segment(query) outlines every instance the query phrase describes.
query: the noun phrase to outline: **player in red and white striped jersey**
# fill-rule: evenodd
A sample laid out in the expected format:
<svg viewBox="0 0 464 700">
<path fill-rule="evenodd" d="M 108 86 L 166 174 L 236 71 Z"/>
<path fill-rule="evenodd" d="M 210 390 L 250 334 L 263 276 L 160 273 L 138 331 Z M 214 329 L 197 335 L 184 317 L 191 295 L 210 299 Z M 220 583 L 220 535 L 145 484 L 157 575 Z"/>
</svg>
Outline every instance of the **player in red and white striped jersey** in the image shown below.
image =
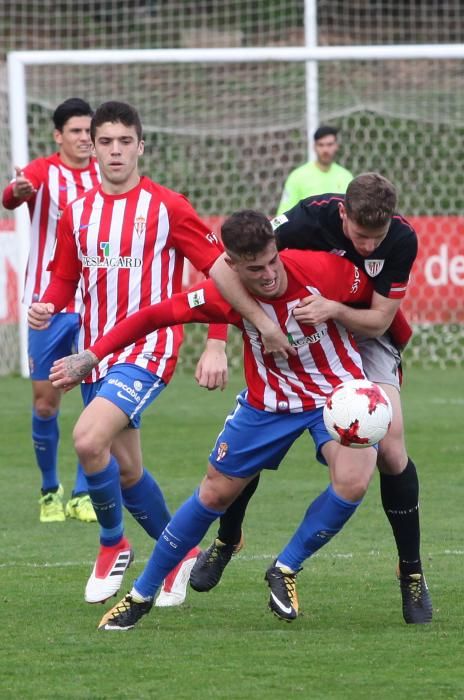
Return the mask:
<svg viewBox="0 0 464 700">
<path fill-rule="evenodd" d="M 216 237 L 198 217 L 189 203 L 184 197 L 142 176 L 134 187 L 122 194 L 109 194 L 101 187 L 71 204 L 63 213 L 56 252 L 51 266 L 58 280 L 67 282 L 74 287 L 79 284 L 83 299 L 82 322 L 79 338 L 79 350 L 95 342 L 117 323 L 139 309 L 168 297 L 181 290 L 184 257 L 189 258 L 196 268 L 207 272 L 221 251 Z M 155 332 L 105 359 L 88 379 L 88 384 L 103 378 L 116 363 L 131 363 L 156 374 L 165 382 L 169 381 L 173 373 L 184 331 L 181 327 Z M 53 291 L 52 285 L 42 299 L 49 300 Z"/>
<path fill-rule="evenodd" d="M 98 163 L 91 156 L 90 121 L 93 112 L 89 104 L 78 98 L 71 98 L 59 105 L 53 114 L 54 136 L 59 151 L 51 155 L 34 160 L 23 168 L 16 167 L 16 177 L 3 191 L 3 205 L 8 209 L 14 209 L 24 203 L 28 206 L 31 221 L 30 234 L 30 248 L 26 272 L 23 302 L 28 306 L 39 299 L 49 283 L 50 275 L 47 267 L 55 245 L 58 222 L 63 211 L 68 204 L 99 183 Z M 30 329 L 28 339 L 28 352 L 33 395 L 32 435 L 37 462 L 42 476 L 42 488 L 40 502 L 40 522 L 65 521 L 57 464 L 57 454 L 59 437 L 58 416 L 61 394 L 54 389 L 48 379 L 50 368 L 54 360 L 72 351 L 76 344 L 79 322 L 81 296 L 79 292 L 43 334 Z M 66 514 L 82 521 L 95 521 L 96 517 L 87 492 L 87 485 L 82 467 L 78 464 L 72 496 L 66 505 Z"/>
<path fill-rule="evenodd" d="M 51 313 L 60 310 L 74 294 L 78 284 L 83 298 L 79 344 L 81 348 L 104 337 L 115 324 L 138 310 L 180 291 L 185 256 L 206 275 L 223 250 L 216 237 L 200 219 L 186 198 L 139 175 L 138 160 L 143 151 L 142 127 L 136 109 L 124 103 L 112 101 L 99 106 L 92 119 L 91 136 L 101 171 L 102 185 L 66 207 L 60 222 L 56 250 L 51 266 L 52 279 L 40 302 L 31 305 L 30 317 L 33 327 L 40 328 L 47 324 Z M 74 443 L 87 477 L 90 495 L 100 526 L 100 550 L 85 592 L 87 602 L 102 602 L 119 590 L 123 575 L 132 558 L 130 545 L 124 536 L 122 504 L 130 511 L 150 536 L 157 539 L 168 521 L 169 514 L 162 492 L 152 475 L 143 467 L 139 429 L 142 413 L 160 394 L 173 374 L 182 340 L 182 327 L 168 328 L 151 333 L 104 359 L 82 389 L 85 407 L 74 429 Z M 209 388 L 224 386 L 227 376 L 225 349 L 226 325 L 211 327 L 202 365 L 203 381 Z M 197 554 L 191 553 L 183 564 L 190 569 Z M 174 603 L 184 600 L 188 574 L 181 594 Z"/>
<path fill-rule="evenodd" d="M 30 236 L 31 242 L 25 279 L 23 302 L 28 305 L 40 298 L 50 282 L 50 273 L 47 268 L 55 246 L 58 223 L 65 207 L 74 200 L 100 183 L 98 163 L 95 158 L 90 158 L 90 116 L 77 117 L 57 131 L 62 140 L 60 151 L 49 156 L 36 159 L 23 168 L 16 168 L 16 178 L 5 189 L 3 195 L 3 205 L 9 209 L 13 209 L 26 201 L 29 210 L 31 221 Z M 81 294 L 76 294 L 76 298 L 67 305 L 66 311 L 80 313 Z M 64 146 L 69 138 L 68 132 L 72 133 L 72 151 L 78 151 L 74 161 L 67 156 Z M 31 192 L 31 197 L 17 196 L 23 186 L 25 193 Z M 75 127 L 75 122 L 85 124 L 85 128 Z M 81 167 L 77 167 L 80 162 L 85 164 Z"/>
<path fill-rule="evenodd" d="M 354 332 L 367 378 L 379 384 L 389 397 L 393 408 L 392 426 L 379 445 L 378 463 L 382 504 L 394 535 L 399 559 L 398 571 L 402 602 L 403 617 L 407 623 L 418 624 L 430 622 L 432 618 L 432 604 L 422 569 L 420 552 L 419 485 L 415 464 L 407 454 L 400 397 L 401 359 L 400 351 L 411 335 L 411 330 L 403 318 L 403 338 L 392 338 L 390 325 L 395 314 L 397 324 L 400 304 L 406 292 L 410 274 L 417 252 L 417 237 L 413 228 L 396 210 L 396 192 L 393 184 L 377 173 L 366 173 L 356 176 L 349 185 L 345 196 L 338 194 L 322 194 L 304 199 L 289 211 L 273 220 L 279 249 L 292 248 L 326 251 L 350 259 L 371 278 L 374 290 L 370 308 L 362 311 L 328 301 L 316 295 L 306 299 L 294 313 L 299 320 L 314 323 L 334 318 Z M 227 268 L 223 266 L 222 276 L 217 276 L 217 283 L 224 296 L 266 336 L 269 320 L 256 305 L 252 308 L 243 305 L 246 298 Z M 221 518 L 218 540 L 230 548 L 240 540 L 241 527 L 247 500 L 256 488 L 256 482 L 248 487 L 234 504 L 232 511 Z M 205 578 L 205 568 L 200 557 L 193 571 L 191 580 L 198 580 L 201 566 Z M 285 349 L 287 342 L 284 336 L 281 346 Z"/>
<path fill-rule="evenodd" d="M 220 295 L 211 279 L 193 289 L 131 316 L 93 345 L 82 355 L 57 362 L 50 377 L 59 386 L 76 383 L 82 375 L 73 376 L 73 367 L 88 360 L 86 371 L 102 357 L 140 335 L 173 322 L 215 321 L 235 324 L 242 329 L 247 390 L 239 397 L 237 407 L 227 419 L 211 453 L 206 475 L 198 490 L 177 512 L 160 537 L 150 560 L 128 596 L 103 618 L 100 629 L 128 629 L 150 609 L 154 595 L 166 572 L 193 546 L 199 542 L 210 525 L 262 468 L 276 469 L 297 437 L 308 429 L 314 441 L 318 460 L 328 464 L 331 483 L 311 505 L 296 534 L 278 557 L 278 565 L 298 572 L 302 563 L 339 532 L 361 502 L 375 467 L 376 453 L 373 448 L 356 451 L 334 442 L 325 429 L 322 413 L 326 398 L 340 382 L 363 377 L 361 359 L 351 336 L 341 325 L 332 320 L 316 325 L 300 324 L 293 315 L 293 310 L 308 293 L 325 296 L 343 303 L 369 303 L 372 292 L 369 280 L 348 260 L 323 253 L 278 252 L 271 224 L 263 214 L 246 210 L 233 215 L 222 225 L 222 237 L 230 265 L 235 269 L 246 289 L 289 338 L 296 354 L 278 360 L 265 352 L 261 337 L 254 326 L 241 318 Z M 266 575 L 271 586 L 270 607 L 280 616 L 292 621 L 299 613 L 294 581 L 295 573 L 282 575 L 279 590 L 275 588 L 276 566 L 272 566 Z M 292 586 L 282 593 L 285 575 Z"/>
</svg>

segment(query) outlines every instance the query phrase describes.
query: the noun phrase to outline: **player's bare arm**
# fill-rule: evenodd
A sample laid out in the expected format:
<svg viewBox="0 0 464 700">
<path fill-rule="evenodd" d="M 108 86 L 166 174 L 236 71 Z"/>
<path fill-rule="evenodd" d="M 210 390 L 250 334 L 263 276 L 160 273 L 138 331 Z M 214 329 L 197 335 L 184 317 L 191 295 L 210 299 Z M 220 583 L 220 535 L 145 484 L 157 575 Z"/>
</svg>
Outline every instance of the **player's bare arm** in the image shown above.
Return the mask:
<svg viewBox="0 0 464 700">
<path fill-rule="evenodd" d="M 370 337 L 377 337 L 385 333 L 391 324 L 394 316 L 400 305 L 401 300 L 391 300 L 375 292 L 372 296 L 371 308 L 367 309 L 355 309 L 339 302 L 329 300 L 321 296 L 310 296 L 303 299 L 293 312 L 296 319 L 302 323 L 315 324 L 324 322 L 330 318 L 339 322 L 352 332 L 361 333 Z"/>
<path fill-rule="evenodd" d="M 55 308 L 53 303 L 33 302 L 28 310 L 28 324 L 31 329 L 38 330 L 43 330 L 48 327 Z"/>
<path fill-rule="evenodd" d="M 61 388 L 67 391 L 80 384 L 81 382 L 99 362 L 98 358 L 88 349 L 83 352 L 65 357 L 55 361 L 51 368 L 49 378 L 55 388 Z"/>
<path fill-rule="evenodd" d="M 261 335 L 266 353 L 273 353 L 284 358 L 296 352 L 283 332 L 261 308 L 244 287 L 236 273 L 226 263 L 223 255 L 216 260 L 210 271 L 210 276 L 214 281 L 221 294 L 240 314 L 257 328 Z"/>
<path fill-rule="evenodd" d="M 16 199 L 22 200 L 27 199 L 36 193 L 36 189 L 30 180 L 26 178 L 21 168 L 15 165 L 15 170 L 16 176 L 15 181 L 13 187 L 13 194 Z"/>
<path fill-rule="evenodd" d="M 226 342 L 218 339 L 209 338 L 206 343 L 205 348 L 197 364 L 195 374 L 195 378 L 200 387 L 206 388 L 212 390 L 219 388 L 223 391 L 227 385 L 228 379 L 228 369 L 227 356 L 225 351 L 226 347 Z"/>
</svg>

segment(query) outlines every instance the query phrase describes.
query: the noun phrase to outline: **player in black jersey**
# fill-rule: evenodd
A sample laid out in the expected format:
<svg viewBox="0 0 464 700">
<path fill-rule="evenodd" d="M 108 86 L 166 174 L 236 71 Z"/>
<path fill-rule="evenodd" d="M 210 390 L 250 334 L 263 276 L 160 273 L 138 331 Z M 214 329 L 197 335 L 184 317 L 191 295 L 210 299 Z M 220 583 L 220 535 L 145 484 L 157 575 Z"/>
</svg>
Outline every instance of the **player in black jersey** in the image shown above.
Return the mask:
<svg viewBox="0 0 464 700">
<path fill-rule="evenodd" d="M 398 575 L 402 596 L 403 616 L 407 623 L 417 624 L 430 622 L 432 618 L 432 605 L 420 560 L 419 487 L 416 467 L 406 452 L 400 396 L 401 368 L 400 346 L 394 343 L 388 330 L 406 292 L 411 269 L 417 254 L 417 236 L 410 224 L 396 212 L 396 190 L 387 179 L 376 173 L 363 173 L 351 182 L 345 195 L 325 194 L 304 199 L 289 211 L 273 220 L 279 248 L 292 248 L 322 250 L 346 257 L 353 262 L 372 279 L 374 291 L 370 308 L 362 310 L 349 307 L 318 296 L 310 296 L 294 310 L 295 317 L 309 324 L 323 323 L 330 318 L 337 320 L 354 333 L 361 354 L 366 375 L 370 380 L 380 384 L 392 402 L 394 416 L 389 434 L 379 443 L 378 460 L 382 504 L 393 531 L 399 556 Z M 241 547 L 241 528 L 247 504 L 259 483 L 255 479 L 221 518 L 217 539 L 199 558 L 191 574 L 191 587 L 201 591 L 209 590 L 217 584 L 232 555 Z M 285 356 L 291 351 L 287 340 L 277 334 L 269 324 L 269 318 L 257 304 L 252 304 L 243 289 L 224 266 L 223 296 L 261 332 L 268 350 Z M 410 334 L 406 323 L 404 343 Z"/>
</svg>

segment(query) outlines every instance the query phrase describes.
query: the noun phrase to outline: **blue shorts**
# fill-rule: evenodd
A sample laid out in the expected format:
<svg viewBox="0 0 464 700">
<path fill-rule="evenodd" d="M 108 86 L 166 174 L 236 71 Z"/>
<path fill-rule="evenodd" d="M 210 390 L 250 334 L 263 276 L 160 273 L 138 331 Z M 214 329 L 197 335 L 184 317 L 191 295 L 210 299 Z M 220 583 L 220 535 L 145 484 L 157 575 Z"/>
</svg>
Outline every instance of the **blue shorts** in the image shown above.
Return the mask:
<svg viewBox="0 0 464 700">
<path fill-rule="evenodd" d="M 136 428 L 140 427 L 142 413 L 158 396 L 166 387 L 165 382 L 156 375 L 136 365 L 122 362 L 111 367 L 106 375 L 95 383 L 81 385 L 81 391 L 85 407 L 97 396 L 106 399 L 121 409 L 129 417 L 129 427 Z"/>
<path fill-rule="evenodd" d="M 58 313 L 52 317 L 49 328 L 42 330 L 28 329 L 28 352 L 30 376 L 31 380 L 48 380 L 51 367 L 54 361 L 75 352 L 77 347 L 77 340 L 80 324 L 80 317 L 78 313 Z"/>
<path fill-rule="evenodd" d="M 252 475 L 263 469 L 276 470 L 295 440 L 307 429 L 310 433 L 316 447 L 316 457 L 321 463 L 326 464 L 321 452 L 322 446 L 332 439 L 326 429 L 323 420 L 323 408 L 297 413 L 275 413 L 259 410 L 249 405 L 245 398 L 245 391 L 237 397 L 237 407 L 227 418 L 223 429 L 217 439 L 209 458 L 210 463 L 219 471 L 230 476 L 244 478 Z"/>
</svg>

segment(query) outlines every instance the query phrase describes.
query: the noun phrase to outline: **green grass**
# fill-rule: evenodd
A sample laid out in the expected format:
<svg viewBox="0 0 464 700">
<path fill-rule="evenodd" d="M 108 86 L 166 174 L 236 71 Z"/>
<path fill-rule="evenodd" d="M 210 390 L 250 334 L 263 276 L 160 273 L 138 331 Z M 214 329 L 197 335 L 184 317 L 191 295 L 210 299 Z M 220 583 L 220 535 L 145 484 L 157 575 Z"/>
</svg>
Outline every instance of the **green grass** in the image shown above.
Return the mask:
<svg viewBox="0 0 464 700">
<path fill-rule="evenodd" d="M 339 536 L 307 565 L 298 578 L 302 614 L 291 626 L 279 621 L 268 612 L 264 571 L 293 531 L 309 501 L 326 485 L 326 471 L 314 460 L 311 440 L 301 437 L 277 473 L 266 473 L 251 505 L 246 524 L 247 547 L 230 565 L 220 587 L 208 594 L 190 593 L 183 608 L 155 610 L 131 633 L 97 633 L 96 626 L 106 607 L 85 605 L 82 592 L 97 549 L 97 526 L 78 523 L 39 525 L 37 505 L 39 482 L 30 444 L 30 382 L 10 377 L 0 380 L 2 440 L 0 472 L 4 486 L 0 529 L 3 561 L 0 565 L 1 601 L 1 628 L 0 698 L 133 699 L 261 698 L 361 699 L 464 698 L 462 666 L 463 640 L 462 569 L 464 551 L 462 547 L 464 463 L 462 368 L 436 372 L 413 369 L 407 373 L 404 399 L 409 451 L 420 469 L 423 557 L 435 607 L 434 624 L 422 627 L 406 626 L 401 617 L 399 591 L 394 575 L 396 561 L 393 540 L 379 502 L 377 477 L 358 513 Z M 200 391 L 188 374 L 180 374 L 145 418 L 142 433 L 146 465 L 156 474 L 173 509 L 189 495 L 203 473 L 208 452 L 241 383 L 237 376 L 224 394 Z M 60 476 L 68 494 L 72 484 L 74 460 L 70 437 L 71 427 L 80 409 L 80 396 L 76 390 L 64 398 L 61 416 Z M 123 589 L 141 569 L 151 549 L 147 536 L 127 517 L 127 530 L 136 550 L 136 561 Z"/>
</svg>

